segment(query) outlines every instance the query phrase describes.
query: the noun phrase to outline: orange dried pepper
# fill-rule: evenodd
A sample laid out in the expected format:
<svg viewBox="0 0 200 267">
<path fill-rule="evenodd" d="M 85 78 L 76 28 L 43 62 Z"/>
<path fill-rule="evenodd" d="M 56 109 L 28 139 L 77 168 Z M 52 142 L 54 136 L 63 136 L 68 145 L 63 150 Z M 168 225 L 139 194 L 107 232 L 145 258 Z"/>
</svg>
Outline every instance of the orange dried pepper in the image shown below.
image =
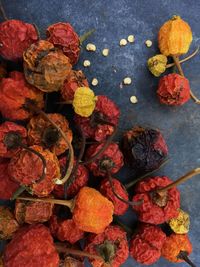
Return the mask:
<svg viewBox="0 0 200 267">
<path fill-rule="evenodd" d="M 13 214 L 12 213 L 9 209 L 9 208 L 4 206 L 0 206 L 0 240 L 4 240 L 11 239 L 14 233 L 19 229 L 19 225 L 15 219 Z"/>
</svg>

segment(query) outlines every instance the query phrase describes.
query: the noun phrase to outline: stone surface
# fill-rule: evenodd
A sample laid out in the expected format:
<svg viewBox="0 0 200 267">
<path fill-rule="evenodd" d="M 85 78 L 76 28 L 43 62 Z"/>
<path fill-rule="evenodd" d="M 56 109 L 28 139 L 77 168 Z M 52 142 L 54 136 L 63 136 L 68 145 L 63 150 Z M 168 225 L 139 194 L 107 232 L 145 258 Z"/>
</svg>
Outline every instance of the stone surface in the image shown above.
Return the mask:
<svg viewBox="0 0 200 267">
<path fill-rule="evenodd" d="M 96 28 L 96 33 L 88 40 L 96 45 L 97 49 L 95 53 L 89 53 L 83 49 L 79 64 L 75 67 L 83 69 L 90 82 L 94 76 L 100 82 L 94 89 L 97 94 L 106 94 L 118 104 L 122 111 L 119 138 L 123 130 L 128 129 L 136 124 L 149 125 L 161 129 L 165 136 L 169 147 L 170 155 L 170 162 L 157 173 L 161 175 L 167 175 L 174 179 L 188 171 L 200 165 L 200 137 L 199 133 L 200 125 L 200 106 L 194 104 L 191 100 L 182 107 L 173 108 L 160 105 L 155 95 L 158 79 L 150 74 L 146 66 L 147 59 L 158 51 L 157 46 L 157 33 L 160 26 L 174 14 L 179 14 L 191 25 L 194 39 L 190 51 L 191 53 L 200 43 L 199 17 L 200 11 L 200 0 L 178 0 L 174 1 L 166 0 L 142 0 L 114 0 L 110 1 L 104 0 L 36 0 L 32 1 L 24 0 L 2 0 L 3 4 L 9 18 L 21 19 L 31 23 L 35 23 L 43 34 L 47 25 L 60 21 L 69 21 L 80 35 L 92 28 Z M 199 199 L 200 177 L 199 176 L 179 187 L 181 191 L 182 208 L 191 214 L 191 229 L 189 234 L 194 248 L 191 257 L 198 267 L 200 263 L 200 257 L 199 253 L 200 245 L 200 203 Z M 200 78 L 199 74 L 200 58 L 199 54 L 189 62 L 184 63 L 183 68 L 190 81 L 194 92 L 200 97 Z M 136 37 L 133 44 L 128 43 L 125 47 L 120 47 L 119 42 L 122 38 L 126 38 L 132 34 Z M 124 219 L 130 226 L 134 224 L 135 216 L 130 210 Z M 176 265 L 161 259 L 153 267 L 171 267 Z M 133 83 L 120 89 L 120 83 L 127 76 L 132 78 Z M 130 259 L 122 266 L 127 267 L 142 266 Z M 131 104 L 129 100 L 133 94 L 139 99 L 137 105 Z M 110 48 L 109 57 L 103 57 L 101 52 L 105 48 Z M 82 64 L 85 59 L 92 61 L 89 68 L 85 69 Z M 144 42 L 149 39 L 153 42 L 152 47 L 147 48 Z M 187 266 L 185 263 L 177 266 Z M 124 181 L 128 179 L 123 177 Z"/>
</svg>

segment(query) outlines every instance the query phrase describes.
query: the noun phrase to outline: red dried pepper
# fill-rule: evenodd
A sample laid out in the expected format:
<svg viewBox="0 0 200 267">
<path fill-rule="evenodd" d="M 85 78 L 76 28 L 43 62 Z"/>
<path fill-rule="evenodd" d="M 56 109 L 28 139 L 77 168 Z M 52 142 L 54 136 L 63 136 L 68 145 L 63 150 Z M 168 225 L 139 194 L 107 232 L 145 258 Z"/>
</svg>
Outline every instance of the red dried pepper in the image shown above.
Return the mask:
<svg viewBox="0 0 200 267">
<path fill-rule="evenodd" d="M 138 262 L 145 265 L 150 265 L 154 263 L 160 258 L 161 254 L 161 250 L 166 239 L 166 236 L 164 232 L 158 227 L 153 225 L 147 224 L 141 224 L 137 232 L 133 237 L 130 242 L 130 255 Z"/>
<path fill-rule="evenodd" d="M 158 97 L 161 103 L 164 104 L 173 106 L 177 106 L 182 105 L 187 102 L 190 98 L 190 87 L 188 79 L 178 74 L 174 73 L 165 76 L 160 79 L 157 92 Z"/>
<path fill-rule="evenodd" d="M 50 227 L 52 235 L 56 237 L 58 240 L 63 241 L 67 241 L 72 244 L 76 243 L 78 241 L 84 237 L 84 233 L 83 231 L 78 229 L 76 225 L 72 219 L 65 219 L 65 220 L 57 218 L 57 216 L 55 215 L 53 215 L 50 220 Z"/>
<path fill-rule="evenodd" d="M 54 46 L 59 48 L 62 49 L 63 53 L 69 58 L 72 65 L 76 64 L 79 58 L 80 52 L 80 42 L 79 37 L 72 27 L 69 23 L 61 22 L 50 25 L 47 29 L 47 40 L 52 43 L 53 43 Z"/>
<path fill-rule="evenodd" d="M 157 176 L 155 177 L 151 177 L 144 180 L 140 182 L 136 185 L 135 192 L 136 193 L 133 198 L 133 201 L 137 201 L 142 200 L 141 204 L 137 206 L 133 206 L 133 208 L 136 212 L 140 221 L 153 224 L 161 224 L 173 218 L 178 216 L 180 205 L 180 193 L 176 187 L 174 187 L 166 191 L 164 194 L 160 195 L 155 190 L 163 188 L 172 183 L 172 180 L 165 176 L 161 177 Z"/>
<path fill-rule="evenodd" d="M 19 185 L 18 183 L 12 180 L 8 172 L 8 166 L 9 162 L 7 161 L 5 162 L 0 162 L 0 195 L 0 199 L 3 200 L 9 200 L 12 196 L 14 192 L 18 189 Z"/>
<path fill-rule="evenodd" d="M 108 145 L 108 146 L 103 153 L 102 153 L 93 161 L 87 165 L 89 169 L 93 174 L 95 176 L 104 176 L 106 175 L 108 171 L 113 174 L 119 171 L 122 167 L 124 165 L 123 156 L 120 150 L 119 151 L 119 147 L 116 143 L 112 143 Z M 101 144 L 97 144 L 91 145 L 88 149 L 86 153 L 86 161 L 91 158 L 95 155 L 103 148 L 105 144 L 103 143 Z"/>
<path fill-rule="evenodd" d="M 5 62 L 1 61 L 1 58 L 0 61 L 0 83 L 3 77 L 4 79 L 7 75 L 6 65 Z"/>
<path fill-rule="evenodd" d="M 107 266 L 118 267 L 122 265 L 127 259 L 129 254 L 128 241 L 127 242 L 126 232 L 119 227 L 117 226 L 108 226 L 110 227 L 106 228 L 104 232 L 98 235 L 92 234 L 88 237 L 86 245 L 85 250 L 86 251 L 92 254 L 100 255 L 102 258 L 102 260 L 93 259 L 89 259 L 93 267 L 100 267 Z"/>
<path fill-rule="evenodd" d="M 26 51 L 23 56 L 24 60 L 24 73 L 26 78 L 28 82 L 36 87 L 42 91 L 47 92 L 59 91 L 62 87 L 65 80 L 71 71 L 71 65 L 69 61 L 69 58 L 64 55 L 61 50 L 57 50 L 50 42 L 42 40 L 36 43 L 31 45 Z"/>
<path fill-rule="evenodd" d="M 59 267 L 59 257 L 55 247 L 53 243 L 53 239 L 50 233 L 48 228 L 41 224 L 36 224 L 28 226 L 22 227 L 14 236 L 10 243 L 6 247 L 4 251 L 3 257 L 4 267 L 14 267 L 18 266 L 23 267 L 45 267 L 49 266 L 54 267 Z"/>
<path fill-rule="evenodd" d="M 59 132 L 55 127 L 53 127 L 51 123 L 45 119 L 42 115 L 38 115 L 31 118 L 28 125 L 28 141 L 29 145 L 39 145 L 44 147 L 45 148 L 49 149 L 57 155 L 59 155 L 65 152 L 68 148 L 68 146 L 66 142 Z M 72 140 L 72 132 L 70 128 L 69 129 L 69 124 L 66 118 L 62 115 L 58 113 L 55 113 L 51 114 L 47 114 L 48 117 L 62 129 L 70 143 Z"/>
<path fill-rule="evenodd" d="M 0 206 L 0 240 L 4 240 L 11 239 L 14 233 L 18 230 L 19 226 L 19 225 L 15 219 L 12 213 L 9 209 L 9 208 L 4 206 Z"/>
<path fill-rule="evenodd" d="M 166 158 L 168 154 L 168 149 L 164 138 L 159 130 L 148 128 L 144 128 L 140 126 L 135 126 L 124 134 L 122 142 L 122 150 L 124 154 L 125 160 L 127 164 L 139 172 L 149 172 L 159 168 Z"/>
<path fill-rule="evenodd" d="M 77 89 L 77 88 L 82 87 L 89 87 L 89 85 L 87 79 L 84 74 L 81 70 L 75 71 L 77 70 L 72 70 L 67 78 L 64 83 L 61 89 L 61 93 L 62 97 L 66 102 L 70 102 L 73 101 L 74 97 L 74 94 Z"/>
<path fill-rule="evenodd" d="M 11 148 L 6 145 L 6 137 L 7 137 L 9 133 L 14 133 L 19 134 L 21 138 L 23 143 L 26 143 L 27 133 L 27 132 L 26 128 L 22 126 L 12 122 L 7 122 L 9 121 L 2 123 L 0 126 L 0 157 L 11 158 L 22 148 L 18 147 Z"/>
<path fill-rule="evenodd" d="M 111 201 L 113 202 L 114 206 L 114 214 L 119 215 L 123 215 L 127 210 L 129 206 L 129 205 L 123 202 L 114 195 L 113 192 L 112 188 L 108 179 L 104 179 L 101 183 L 100 190 L 101 193 Z M 121 197 L 127 201 L 128 201 L 128 194 L 122 184 L 116 179 L 112 179 L 112 182 L 115 189 L 115 192 Z"/>
<path fill-rule="evenodd" d="M 101 96 L 98 96 L 94 112 L 93 113 L 90 117 L 86 118 L 87 117 L 82 117 L 76 114 L 74 119 L 75 119 L 76 124 L 81 128 L 86 138 L 91 138 L 96 140 L 99 141 L 105 140 L 108 136 L 112 135 L 114 128 L 111 124 L 110 126 L 109 123 L 114 125 L 117 126 L 119 119 L 120 113 L 119 109 L 114 102 L 107 97 L 103 95 L 99 95 Z M 108 122 L 107 124 L 105 123 Z"/>
<path fill-rule="evenodd" d="M 39 39 L 38 34 L 36 28 L 31 24 L 18 20 L 8 20 L 1 23 L 0 24 L 0 55 L 6 59 L 8 60 L 15 61 L 22 60 L 23 54 L 23 53 L 31 44 L 36 42 Z"/>
<path fill-rule="evenodd" d="M 27 223 L 29 224 L 38 223 L 42 223 L 48 221 L 52 215 L 54 205 L 50 203 L 45 203 L 29 202 L 20 200 L 16 200 L 15 205 L 15 217 L 20 225 L 21 224 Z"/>
<path fill-rule="evenodd" d="M 17 181 L 22 185 L 29 186 L 32 193 L 38 196 L 44 197 L 49 195 L 53 190 L 55 186 L 55 179 L 60 177 L 60 169 L 58 160 L 55 154 L 51 153 L 50 151 L 39 146 L 32 146 L 31 148 L 38 152 L 45 158 L 46 162 L 46 172 L 42 181 L 35 183 L 41 176 L 42 171 L 43 167 L 42 162 L 38 156 L 33 154 L 28 151 L 23 149 L 16 155 L 12 158 L 9 164 L 9 173 L 12 178 Z"/>
<path fill-rule="evenodd" d="M 43 97 L 43 93 L 27 83 L 24 77 L 23 73 L 22 73 L 15 71 L 9 74 L 10 78 L 3 78 L 0 85 L 0 110 L 3 116 L 7 118 L 7 119 L 16 120 L 24 120 L 29 118 L 32 116 L 32 112 L 29 110 L 25 108 L 26 103 L 27 101 L 31 101 L 36 104 L 38 108 L 42 108 L 44 105 Z"/>
<path fill-rule="evenodd" d="M 89 178 L 89 173 L 87 169 L 84 165 L 80 164 L 79 163 L 78 168 L 73 183 L 68 187 L 66 192 L 67 198 L 71 198 L 77 195 L 79 191 L 82 187 L 86 186 Z M 64 189 L 64 185 L 56 185 L 53 192 L 54 195 L 59 198 L 63 198 L 65 194 Z M 62 176 L 65 174 L 66 170 L 66 157 L 64 157 L 59 160 L 60 168 Z M 76 159 L 74 162 L 74 167 L 76 163 Z"/>
</svg>

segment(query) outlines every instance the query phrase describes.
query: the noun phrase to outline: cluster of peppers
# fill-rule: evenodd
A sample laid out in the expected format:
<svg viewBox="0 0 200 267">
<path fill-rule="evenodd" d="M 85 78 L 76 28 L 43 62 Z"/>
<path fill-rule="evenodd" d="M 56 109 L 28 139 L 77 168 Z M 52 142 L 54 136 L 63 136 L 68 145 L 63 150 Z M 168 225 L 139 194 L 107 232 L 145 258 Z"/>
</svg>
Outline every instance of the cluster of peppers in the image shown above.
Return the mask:
<svg viewBox="0 0 200 267">
<path fill-rule="evenodd" d="M 81 40 L 69 23 L 56 23 L 47 28 L 46 40 L 40 40 L 37 29 L 33 25 L 17 20 L 6 20 L 0 24 L 0 54 L 3 59 L 0 69 L 0 111 L 4 120 L 0 126 L 0 200 L 15 200 L 13 212 L 5 206 L 0 206 L 0 239 L 10 241 L 6 244 L 2 257 L 2 265 L 6 267 L 26 266 L 33 267 L 83 266 L 83 257 L 87 257 L 94 267 L 112 266 L 119 267 L 126 261 L 129 255 L 141 264 L 150 265 L 157 261 L 162 256 L 172 262 L 187 261 L 191 266 L 195 266 L 188 257 L 192 250 L 192 246 L 187 235 L 189 228 L 189 215 L 180 209 L 180 193 L 176 186 L 195 175 L 200 173 L 200 169 L 193 170 L 174 182 L 166 176 L 153 177 L 149 174 L 161 167 L 167 161 L 168 149 L 164 138 L 159 130 L 140 126 L 135 126 L 124 134 L 120 144 L 112 140 L 116 133 L 120 115 L 120 110 L 114 102 L 104 95 L 96 95 L 89 87 L 88 82 L 82 71 L 72 69 L 79 59 Z M 59 113 L 46 113 L 44 97 L 51 92 L 59 92 L 61 100 L 74 107 L 74 124 L 79 134 L 80 143 L 78 151 L 74 151 L 73 140 L 73 133 L 65 116 Z M 130 205 L 138 216 L 139 226 L 130 238 L 130 247 L 126 231 L 115 223 L 113 218 L 125 214 Z M 124 164 L 135 171 L 138 178 L 133 180 L 125 186 L 115 176 Z M 5 61 L 13 61 L 23 65 L 24 72 L 14 71 L 7 73 Z M 161 224 L 171 227 L 171 234 L 167 235 Z M 130 200 L 127 189 L 134 187 L 132 200 Z M 87 185 L 94 180 L 99 184 L 92 187 Z M 162 31 L 158 40 L 162 43 Z M 84 240 L 84 246 L 78 242 Z"/>
</svg>

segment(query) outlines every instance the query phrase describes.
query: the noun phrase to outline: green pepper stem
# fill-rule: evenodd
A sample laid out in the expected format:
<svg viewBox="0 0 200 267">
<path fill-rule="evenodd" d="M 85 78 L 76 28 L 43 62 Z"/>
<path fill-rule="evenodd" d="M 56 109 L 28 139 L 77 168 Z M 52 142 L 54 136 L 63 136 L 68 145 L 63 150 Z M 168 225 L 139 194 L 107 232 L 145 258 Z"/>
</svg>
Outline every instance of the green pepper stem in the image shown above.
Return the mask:
<svg viewBox="0 0 200 267">
<path fill-rule="evenodd" d="M 0 12 L 2 17 L 5 21 L 9 19 L 8 18 L 4 9 L 3 4 L 2 6 L 2 1 L 0 1 Z"/>
<path fill-rule="evenodd" d="M 84 251 L 73 249 L 67 247 L 63 244 L 59 243 L 55 243 L 56 248 L 59 253 L 65 253 L 69 254 L 74 255 L 85 257 L 88 257 L 89 258 L 103 261 L 103 258 L 100 256 L 92 254 L 89 253 Z"/>
<path fill-rule="evenodd" d="M 192 178 L 192 177 L 200 174 L 200 168 L 195 168 L 197 169 L 194 169 L 190 171 L 175 181 L 171 183 L 165 187 L 158 189 L 155 190 L 156 193 L 160 194 L 164 193 L 168 190 L 181 184 Z"/>
<path fill-rule="evenodd" d="M 80 45 L 82 45 L 84 41 L 90 37 L 96 30 L 94 29 L 92 29 L 86 32 L 82 35 L 79 37 L 80 43 Z"/>
<path fill-rule="evenodd" d="M 184 260 L 188 265 L 192 267 L 196 267 L 196 265 L 189 259 L 188 254 L 186 251 L 181 251 L 178 256 L 177 258 Z"/>
<path fill-rule="evenodd" d="M 184 57 L 181 61 L 180 59 L 180 63 L 183 63 L 194 57 L 199 51 L 199 45 L 196 50 L 191 54 L 185 58 Z M 174 64 L 176 63 L 169 63 L 171 64 L 167 64 L 166 67 L 166 68 L 170 68 L 176 65 Z"/>
<path fill-rule="evenodd" d="M 177 68 L 181 76 L 185 77 L 180 63 L 179 58 L 178 56 L 172 55 L 172 57 Z M 192 98 L 196 104 L 200 104 L 200 99 L 197 98 L 194 94 L 190 88 L 190 94 Z"/>
</svg>

